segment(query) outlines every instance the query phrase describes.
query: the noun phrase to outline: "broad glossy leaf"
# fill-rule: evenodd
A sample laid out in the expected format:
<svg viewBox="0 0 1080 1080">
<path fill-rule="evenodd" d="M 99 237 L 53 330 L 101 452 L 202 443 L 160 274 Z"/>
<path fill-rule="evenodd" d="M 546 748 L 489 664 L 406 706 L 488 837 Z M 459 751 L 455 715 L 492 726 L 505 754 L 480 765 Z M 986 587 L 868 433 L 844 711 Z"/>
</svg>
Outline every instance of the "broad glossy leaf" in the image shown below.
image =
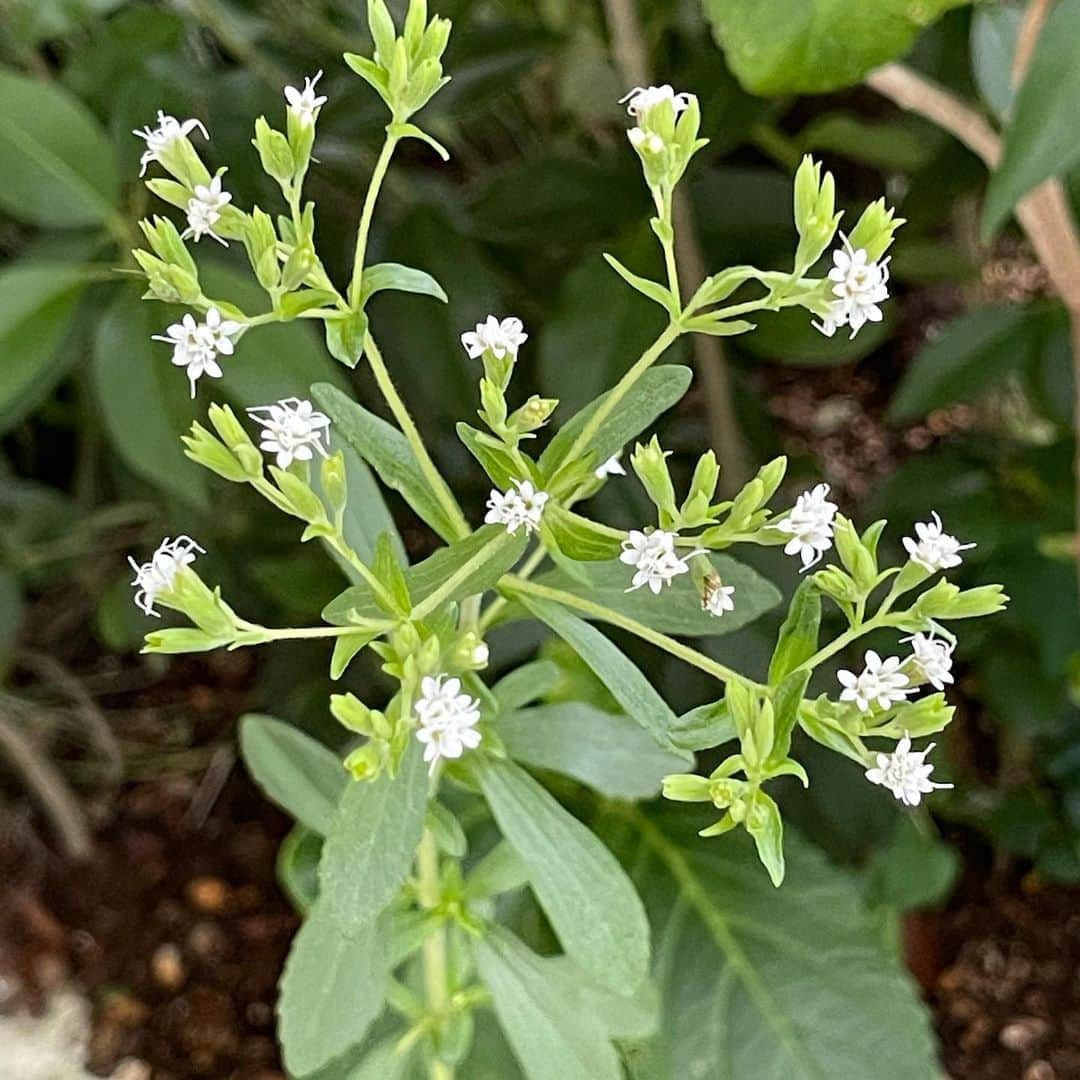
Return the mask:
<svg viewBox="0 0 1080 1080">
<path fill-rule="evenodd" d="M 312 387 L 312 394 L 322 410 L 330 417 L 338 437 L 345 439 L 371 466 L 386 485 L 400 493 L 414 510 L 446 541 L 457 538 L 457 530 L 433 495 L 407 439 L 396 427 L 367 410 L 336 388 L 325 383 L 320 383 Z"/>
<path fill-rule="evenodd" d="M 677 718 L 643 673 L 603 633 L 558 604 L 531 596 L 519 595 L 518 599 L 527 610 L 547 625 L 568 644 L 607 688 L 625 712 L 650 734 L 660 747 L 672 748 L 669 732 Z"/>
<path fill-rule="evenodd" d="M 161 331 L 154 317 L 161 312 L 139 298 L 135 290 L 120 291 L 98 322 L 94 343 L 92 374 L 102 416 L 113 447 L 130 470 L 163 490 L 201 508 L 208 507 L 207 472 L 184 456 L 180 438 L 199 414 L 199 404 L 191 400 L 187 382 L 180 370 L 169 362 L 168 353 L 152 344 L 151 335 Z"/>
<path fill-rule="evenodd" d="M 603 462 L 624 448 L 626 444 L 651 426 L 657 418 L 684 396 L 692 379 L 691 369 L 678 365 L 661 365 L 646 372 L 625 396 L 582 453 L 593 452 L 598 463 Z M 539 466 L 545 476 L 552 476 L 595 410 L 604 399 L 606 393 L 584 407 L 561 427 L 541 456 Z"/>
<path fill-rule="evenodd" d="M 1076 104 L 1080 99 L 1080 0 L 1060 0 L 1051 10 L 1040 35 L 1024 80 L 1017 92 L 1011 117 L 1005 130 L 1002 160 L 992 174 L 985 201 L 983 217 L 983 234 L 990 235 L 999 227 L 1019 200 L 1036 185 L 1051 177 L 1062 175 L 1080 161 L 1080 141 L 1076 137 Z"/>
<path fill-rule="evenodd" d="M 531 767 L 554 770 L 577 779 L 609 797 L 633 800 L 650 798 L 658 795 L 663 775 L 687 770 L 686 757 L 662 750 L 649 734 L 628 716 L 608 713 L 583 703 L 563 703 L 524 709 L 499 719 L 497 731 L 511 757 Z"/>
<path fill-rule="evenodd" d="M 248 771 L 266 795 L 304 825 L 321 836 L 326 836 L 332 826 L 338 802 L 349 780 L 339 757 L 325 746 L 288 723 L 261 714 L 247 714 L 240 719 L 240 748 Z"/>
<path fill-rule="evenodd" d="M 967 0 L 878 0 L 872 5 L 852 5 L 844 0 L 803 0 L 794 4 L 786 0 L 703 0 L 705 12 L 712 22 L 716 39 L 725 53 L 730 68 L 745 88 L 755 94 L 822 93 L 858 84 L 870 70 L 907 52 L 920 32 L 950 8 L 959 6 Z"/>
<path fill-rule="evenodd" d="M 86 272 L 76 265 L 36 263 L 29 265 L 15 264 L 0 271 L 0 387 L 0 433 L 14 425 L 47 394 L 68 369 L 75 356 L 58 352 L 72 324 L 77 303 L 87 280 Z"/>
<path fill-rule="evenodd" d="M 1045 323 L 1045 312 L 1037 308 L 977 308 L 965 313 L 946 325 L 936 337 L 922 348 L 908 367 L 890 406 L 890 417 L 896 420 L 910 419 L 957 401 L 969 401 L 1006 373 L 1024 366 L 1036 355 Z"/>
<path fill-rule="evenodd" d="M 863 908 L 855 882 L 794 834 L 787 837 L 788 881 L 782 889 L 774 889 L 760 869 L 750 838 L 740 832 L 707 842 L 695 836 L 694 828 L 707 820 L 683 807 L 655 818 L 625 851 L 646 902 L 655 934 L 656 966 L 664 1009 L 647 1076 L 660 1080 L 683 1080 L 687 1077 L 751 1077 L 758 1080 L 855 1080 L 886 1074 L 890 1080 L 931 1080 L 939 1074 L 927 1013 L 894 955 L 886 951 Z M 643 845 L 652 857 L 642 859 Z"/>
<path fill-rule="evenodd" d="M 529 1080 L 621 1080 L 622 1070 L 605 1026 L 575 990 L 574 985 L 561 970 L 552 968 L 510 932 L 497 926 L 477 942 L 476 953 L 479 975 L 492 993 L 492 1005 L 517 1059 Z"/>
<path fill-rule="evenodd" d="M 724 555 L 711 555 L 710 560 L 725 585 L 735 585 L 735 610 L 717 618 L 702 610 L 700 597 L 689 576 L 683 574 L 656 596 L 647 587 L 627 592 L 633 576 L 633 568 L 617 560 L 584 564 L 583 572 L 588 578 L 588 583 L 576 581 L 558 570 L 538 577 L 538 583 L 556 588 L 602 605 L 646 624 L 656 630 L 670 634 L 700 636 L 715 636 L 737 630 L 777 605 L 782 597 L 775 586 L 752 569 Z"/>
<path fill-rule="evenodd" d="M 595 835 L 567 811 L 526 772 L 511 762 L 480 759 L 472 767 L 502 834 L 528 867 L 531 886 L 568 955 L 597 982 L 616 991 L 631 993 L 642 982 L 648 966 L 649 932 L 640 900 L 617 860 Z"/>
<path fill-rule="evenodd" d="M 405 579 L 414 607 L 420 605 L 426 598 L 453 580 L 456 585 L 446 597 L 447 601 L 456 600 L 488 590 L 518 561 L 527 545 L 527 535 L 523 529 L 512 537 L 501 524 L 483 527 L 468 537 L 440 549 L 427 559 L 405 571 Z M 352 586 L 334 599 L 323 612 L 323 618 L 336 625 L 348 625 L 356 613 L 363 617 L 379 618 L 385 615 L 376 603 L 370 585 Z"/>
<path fill-rule="evenodd" d="M 374 920 L 351 935 L 346 934 L 327 909 L 324 901 L 317 904 L 294 939 L 282 975 L 278 1008 L 278 1032 L 286 1065 L 292 1075 L 302 1077 L 317 1070 L 362 1040 L 369 1026 L 382 1009 L 387 966 L 380 929 Z"/>
<path fill-rule="evenodd" d="M 99 123 L 80 101 L 55 82 L 27 77 L 0 67 L 0 100 L 4 102 L 0 117 L 0 158 L 4 163 L 4 181 L 0 188 L 0 206 L 18 220 L 31 224 L 64 228 L 100 225 L 116 213 L 119 187 L 114 151 Z"/>
<path fill-rule="evenodd" d="M 385 772 L 372 782 L 349 781 L 342 795 L 325 842 L 320 869 L 320 891 L 329 913 L 351 934 L 369 925 L 395 896 L 408 875 L 423 829 L 427 800 L 427 775 L 418 741 L 411 739 L 395 778 Z"/>
</svg>

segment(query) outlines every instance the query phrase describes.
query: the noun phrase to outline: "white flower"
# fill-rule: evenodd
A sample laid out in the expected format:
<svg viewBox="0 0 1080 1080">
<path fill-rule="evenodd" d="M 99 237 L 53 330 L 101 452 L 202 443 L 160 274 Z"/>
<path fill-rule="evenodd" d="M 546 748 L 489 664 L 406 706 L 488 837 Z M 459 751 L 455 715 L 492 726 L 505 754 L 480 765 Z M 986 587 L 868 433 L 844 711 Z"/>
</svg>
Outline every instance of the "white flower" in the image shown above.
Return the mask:
<svg viewBox="0 0 1080 1080">
<path fill-rule="evenodd" d="M 158 547 L 149 561 L 141 565 L 129 556 L 128 561 L 136 575 L 131 584 L 136 588 L 135 605 L 147 615 L 161 617 L 153 606 L 157 595 L 172 588 L 177 573 L 195 561 L 195 553 L 206 553 L 190 536 L 183 535 L 171 540 L 166 537 Z"/>
<path fill-rule="evenodd" d="M 198 129 L 208 141 L 209 136 L 205 126 L 197 119 L 188 119 L 181 122 L 159 110 L 157 114 L 157 128 L 147 126 L 141 130 L 135 129 L 132 133 L 146 141 L 146 149 L 143 153 L 140 160 L 141 167 L 140 176 L 144 175 L 149 164 L 160 159 L 161 153 L 169 147 L 176 139 L 186 137 L 193 129 Z"/>
<path fill-rule="evenodd" d="M 327 452 L 322 440 L 331 422 L 327 416 L 314 410 L 311 402 L 292 397 L 270 405 L 248 408 L 247 412 L 262 426 L 260 449 L 267 453 L 276 455 L 276 465 L 282 469 L 288 469 L 294 460 L 309 461 L 313 459 L 313 448 L 326 458 Z"/>
<path fill-rule="evenodd" d="M 460 679 L 441 676 L 425 677 L 421 684 L 421 695 L 415 705 L 415 711 L 420 723 L 415 736 L 425 747 L 423 757 L 433 773 L 440 759 L 460 759 L 465 749 L 474 749 L 481 743 L 481 734 L 474 729 L 480 718 L 479 701 L 462 691 Z"/>
<path fill-rule="evenodd" d="M 783 549 L 786 554 L 800 556 L 805 570 L 816 564 L 832 546 L 833 520 L 838 507 L 827 499 L 830 489 L 829 484 L 821 483 L 798 497 L 795 506 L 786 518 L 777 524 L 777 529 L 792 536 Z"/>
<path fill-rule="evenodd" d="M 939 691 L 943 691 L 946 685 L 954 682 L 952 674 L 952 656 L 955 645 L 938 639 L 929 634 L 917 633 L 904 641 L 910 641 L 912 648 L 911 660 L 921 671 L 927 681 Z"/>
<path fill-rule="evenodd" d="M 194 189 L 194 197 L 189 200 L 186 211 L 188 226 L 183 235 L 184 238 L 191 237 L 197 242 L 205 235 L 209 235 L 224 246 L 228 246 L 226 241 L 215 233 L 213 228 L 221 216 L 221 212 L 231 200 L 231 194 L 222 190 L 221 179 L 219 174 L 213 178 L 209 185 L 196 185 Z"/>
<path fill-rule="evenodd" d="M 908 688 L 909 678 L 900 670 L 901 662 L 900 657 L 890 657 L 884 660 L 873 650 L 868 650 L 865 655 L 865 669 L 858 675 L 845 670 L 838 671 L 838 680 L 845 687 L 840 696 L 840 700 L 854 702 L 862 713 L 868 712 L 874 704 L 883 710 L 905 700 L 907 695 L 914 692 L 914 688 Z"/>
<path fill-rule="evenodd" d="M 916 523 L 914 528 L 918 540 L 907 537 L 903 538 L 903 544 L 911 560 L 932 572 L 954 568 L 962 564 L 959 552 L 976 547 L 974 543 L 962 544 L 954 537 L 944 532 L 940 517 L 936 511 L 931 514 L 933 521 L 924 523 Z"/>
<path fill-rule="evenodd" d="M 516 358 L 520 347 L 529 337 L 524 331 L 522 321 L 515 317 L 507 317 L 500 321 L 496 316 L 490 314 L 485 322 L 477 324 L 475 330 L 464 332 L 461 336 L 461 340 L 470 358 L 478 358 L 488 350 L 498 359 L 502 359 L 508 354 Z"/>
<path fill-rule="evenodd" d="M 631 585 L 626 591 L 632 591 L 647 585 L 654 594 L 659 594 L 663 586 L 671 584 L 674 578 L 690 571 L 688 560 L 695 555 L 703 553 L 703 549 L 696 549 L 680 557 L 675 550 L 676 534 L 657 529 L 647 533 L 632 529 L 622 544 L 621 561 L 635 568 Z"/>
<path fill-rule="evenodd" d="M 328 99 L 324 96 L 315 96 L 315 86 L 324 73 L 320 70 L 313 78 L 305 78 L 303 90 L 299 90 L 291 86 L 285 86 L 284 93 L 289 110 L 303 127 L 313 123 L 315 118 L 315 111 L 321 107 Z"/>
<path fill-rule="evenodd" d="M 619 460 L 621 454 L 615 454 L 609 458 L 594 470 L 594 474 L 598 479 L 602 479 L 612 475 L 627 476 L 626 470 Z"/>
<path fill-rule="evenodd" d="M 629 129 L 627 133 L 629 141 L 634 148 L 654 154 L 660 154 L 664 149 L 664 141 L 657 133 L 648 133 L 639 127 L 634 127 Z"/>
<path fill-rule="evenodd" d="M 242 329 L 242 323 L 224 319 L 216 308 L 209 308 L 205 323 L 198 324 L 190 313 L 184 315 L 181 322 L 169 326 L 164 335 L 153 335 L 153 340 L 162 341 L 173 346 L 172 364 L 185 368 L 191 385 L 191 397 L 195 397 L 197 380 L 204 375 L 219 379 L 223 373 L 216 359 L 218 354 L 231 355 L 235 349 L 232 337 Z"/>
<path fill-rule="evenodd" d="M 520 526 L 524 526 L 527 533 L 534 532 L 540 523 L 544 507 L 549 497 L 546 492 L 536 490 L 529 480 L 514 480 L 516 490 L 510 489 L 504 493 L 492 488 L 487 504 L 488 510 L 484 520 L 489 524 L 504 524 L 510 534 L 515 534 Z"/>
<path fill-rule="evenodd" d="M 706 580 L 704 593 L 702 599 L 702 610 L 715 617 L 722 617 L 725 612 L 734 611 L 735 607 L 733 597 L 735 590 L 735 586 L 724 586 L 719 577 L 711 577 Z"/>
<path fill-rule="evenodd" d="M 925 763 L 925 758 L 934 748 L 935 744 L 930 744 L 924 751 L 916 752 L 911 751 L 911 738 L 905 734 L 891 754 L 877 753 L 877 767 L 867 770 L 865 775 L 870 782 L 886 787 L 899 801 L 908 806 L 918 806 L 923 795 L 938 789 L 952 789 L 952 784 L 932 782 L 929 778 L 935 766 Z"/>
<path fill-rule="evenodd" d="M 620 104 L 627 104 L 627 114 L 639 119 L 651 109 L 665 101 L 671 101 L 676 117 L 689 106 L 692 96 L 687 93 L 676 93 L 669 84 L 659 86 L 635 87 L 620 99 Z"/>
<path fill-rule="evenodd" d="M 844 244 L 833 253 L 834 265 L 827 276 L 833 283 L 832 292 L 835 298 L 831 303 L 829 312 L 820 323 L 813 324 L 820 332 L 831 337 L 840 326 L 850 326 L 852 339 L 866 322 L 880 322 L 884 316 L 878 305 L 889 297 L 887 285 L 889 278 L 888 259 L 878 262 L 871 262 L 865 249 L 853 249 L 845 237 Z"/>
</svg>

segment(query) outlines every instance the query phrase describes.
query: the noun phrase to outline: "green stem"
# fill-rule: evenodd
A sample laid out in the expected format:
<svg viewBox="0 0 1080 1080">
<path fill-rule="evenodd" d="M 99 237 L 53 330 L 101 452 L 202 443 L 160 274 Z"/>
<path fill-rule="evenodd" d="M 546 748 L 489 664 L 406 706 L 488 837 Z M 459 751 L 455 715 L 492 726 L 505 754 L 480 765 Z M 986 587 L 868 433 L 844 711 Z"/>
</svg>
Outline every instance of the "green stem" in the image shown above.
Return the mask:
<svg viewBox="0 0 1080 1080">
<path fill-rule="evenodd" d="M 477 625 L 477 630 L 481 635 L 485 634 L 499 614 L 507 605 L 507 600 L 502 597 L 497 597 L 482 614 Z M 532 554 L 515 575 L 516 579 L 528 580 L 544 561 L 547 557 L 547 550 L 541 545 Z"/>
<path fill-rule="evenodd" d="M 351 634 L 367 632 L 365 627 L 350 626 L 340 627 L 335 626 L 304 628 L 269 628 L 247 622 L 243 620 L 236 620 L 242 629 L 249 630 L 256 632 L 262 637 L 260 644 L 271 641 L 286 640 L 313 639 L 335 638 Z M 390 628 L 394 624 L 388 623 L 386 627 Z"/>
<path fill-rule="evenodd" d="M 450 520 L 459 539 L 468 536 L 472 531 L 455 498 L 431 458 L 416 426 L 394 385 L 382 356 L 370 334 L 365 334 L 364 352 L 380 390 L 400 428 L 411 446 L 419 467 L 436 499 Z"/>
<path fill-rule="evenodd" d="M 458 567 L 435 591 L 414 607 L 410 615 L 412 621 L 421 621 L 435 611 L 481 566 L 492 559 L 500 549 L 514 538 L 504 530 L 494 537 L 491 542 L 487 543 L 469 559 Z"/>
<path fill-rule="evenodd" d="M 624 629 L 723 682 L 738 682 L 758 693 L 767 693 L 767 688 L 675 639 L 614 610 L 564 591 L 525 580 L 515 575 L 506 575 L 500 582 L 500 587 L 555 602 Z"/>
<path fill-rule="evenodd" d="M 445 928 L 441 925 L 424 939 L 422 949 L 423 981 L 430 1018 L 438 1025 L 447 1018 L 450 1005 L 446 934 Z M 417 893 L 420 906 L 426 910 L 435 910 L 441 904 L 441 885 L 438 850 L 434 834 L 430 829 L 425 829 L 417 854 Z M 429 1062 L 429 1080 L 453 1080 L 454 1069 L 432 1053 Z"/>
<path fill-rule="evenodd" d="M 669 325 L 657 339 L 604 397 L 571 446 L 563 460 L 571 461 L 582 455 L 603 424 L 640 377 L 648 370 L 680 335 L 681 329 L 673 323 Z"/>
<path fill-rule="evenodd" d="M 353 309 L 357 306 L 361 285 L 367 246 L 376 202 L 398 141 L 400 137 L 388 133 L 373 170 L 362 210 L 357 237 L 352 275 L 348 291 L 348 300 Z"/>
<path fill-rule="evenodd" d="M 672 240 L 668 242 L 662 242 L 665 264 L 670 292 L 675 303 L 676 313 L 681 312 L 682 306 L 681 293 L 674 241 L 672 214 L 672 192 L 669 188 L 660 193 L 653 193 L 660 219 L 672 229 Z"/>
<path fill-rule="evenodd" d="M 895 618 L 889 616 L 887 608 L 884 604 L 881 610 L 871 619 L 851 627 L 800 665 L 795 670 L 812 670 L 820 664 L 845 648 L 858 639 L 878 629 L 896 625 Z"/>
</svg>

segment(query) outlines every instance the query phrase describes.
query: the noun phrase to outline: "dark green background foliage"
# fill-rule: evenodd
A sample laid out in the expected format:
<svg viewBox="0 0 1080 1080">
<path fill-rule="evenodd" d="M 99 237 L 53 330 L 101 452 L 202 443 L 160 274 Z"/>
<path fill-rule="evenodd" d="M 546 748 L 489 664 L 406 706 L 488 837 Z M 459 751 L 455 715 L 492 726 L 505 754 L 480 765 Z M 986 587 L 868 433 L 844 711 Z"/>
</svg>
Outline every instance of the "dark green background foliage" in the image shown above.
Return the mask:
<svg viewBox="0 0 1080 1080">
<path fill-rule="evenodd" d="M 839 384 L 820 369 L 838 367 L 870 380 L 865 409 L 896 453 L 886 479 L 840 489 L 845 511 L 889 518 L 891 542 L 935 506 L 958 536 L 977 539 L 961 584 L 1001 581 L 1013 599 L 1010 611 L 960 638 L 962 718 L 950 745 L 957 790 L 934 803 L 946 827 L 971 826 L 1047 875 L 1080 881 L 1080 623 L 1073 552 L 1073 380 L 1068 321 L 1009 219 L 1016 200 L 1048 176 L 1061 176 L 1070 199 L 1080 194 L 1075 116 L 1080 102 L 1080 2 L 1063 0 L 1017 100 L 1007 84 L 1019 13 L 1007 4 L 886 1 L 856 19 L 851 3 L 805 0 L 796 20 L 779 0 L 639 4 L 656 79 L 699 94 L 709 144 L 689 178 L 696 224 L 710 267 L 791 257 L 791 172 L 809 150 L 836 173 L 848 222 L 884 188 L 907 221 L 892 252 L 893 300 L 883 325 L 825 340 L 800 312 L 763 317 L 757 334 L 726 343 L 739 421 L 755 462 L 792 452 L 791 493 L 822 474 L 813 423 L 793 432 L 769 408 L 775 394 L 802 378 L 818 410 Z M 359 4 L 197 1 L 183 6 L 116 0 L 43 0 L 14 6 L 0 49 L 0 434 L 0 667 L 7 668 L 23 612 L 44 591 L 72 581 L 94 600 L 86 641 L 100 650 L 134 649 L 144 628 L 130 605 L 120 550 L 188 531 L 208 549 L 208 575 L 257 618 L 313 621 L 343 585 L 337 568 L 293 537 L 254 496 L 237 496 L 182 457 L 178 435 L 206 411 L 151 337 L 177 313 L 141 302 L 127 255 L 149 205 L 137 177 L 141 142 L 130 134 L 158 109 L 207 123 L 209 167 L 227 164 L 229 188 L 243 205 L 276 203 L 250 144 L 251 117 L 281 111 L 281 86 L 326 69 L 310 196 L 319 203 L 318 247 L 336 281 L 347 278 L 358 208 L 383 128 L 379 103 L 338 57 L 368 45 Z M 619 96 L 627 88 L 610 55 L 602 4 L 575 0 L 447 0 L 434 6 L 456 24 L 445 67 L 454 79 L 425 115 L 425 125 L 453 154 L 446 169 L 421 142 L 410 143 L 390 176 L 373 235 L 371 258 L 424 268 L 446 287 L 449 304 L 398 293 L 375 296 L 368 310 L 391 368 L 441 467 L 477 521 L 488 486 L 451 423 L 472 420 L 475 376 L 457 336 L 492 311 L 522 316 L 530 333 L 514 390 L 562 398 L 563 419 L 611 384 L 656 334 L 662 315 L 607 268 L 601 250 L 656 277 L 637 161 L 626 145 Z M 553 787 L 630 867 L 652 922 L 662 1033 L 605 1027 L 603 988 L 501 936 L 487 939 L 477 961 L 490 985 L 511 986 L 497 1019 L 519 1045 L 567 985 L 589 998 L 591 1015 L 549 1052 L 591 1076 L 616 1076 L 611 1037 L 638 1078 L 716 1075 L 866 1077 L 898 1046 L 897 1078 L 931 1076 L 927 1027 L 887 950 L 897 911 L 939 900 L 954 877 L 950 852 L 901 820 L 884 793 L 863 784 L 855 767 L 804 747 L 815 786 L 785 793 L 784 810 L 809 839 L 789 837 L 789 883 L 775 895 L 744 845 L 705 846 L 670 813 L 609 814 L 594 794 L 635 798 L 654 794 L 668 751 L 633 775 L 612 771 L 600 751 L 562 770 L 522 721 L 518 759 L 571 775 Z M 212 393 L 239 406 L 337 384 L 376 408 L 362 364 L 350 377 L 304 324 L 262 330 L 245 341 Z M 948 135 L 856 85 L 872 67 L 906 53 L 908 62 L 1006 126 L 1006 153 L 996 177 Z M 325 713 L 325 681 L 306 646 L 277 646 L 261 671 L 258 699 L 320 740 L 340 740 Z M 282 853 L 289 893 L 310 903 L 312 853 L 337 801 L 316 748 L 305 805 L 289 807 L 310 831 Z M 618 741 L 617 705 L 586 669 L 549 641 L 543 649 L 557 676 L 539 708 L 599 711 Z M 699 676 L 619 639 L 677 713 L 711 697 Z M 777 615 L 700 646 L 755 677 L 764 673 Z M 700 391 L 659 422 L 677 472 L 708 443 Z M 351 536 L 364 555 L 387 520 L 360 459 L 349 463 L 357 515 Z M 489 1015 L 478 1027 L 470 1079 L 519 1075 Z M 296 756 L 286 734 L 248 729 L 244 744 L 272 798 L 275 761 Z M 493 669 L 530 654 L 540 641 L 535 624 L 510 623 L 493 637 Z M 630 481 L 600 493 L 606 521 L 635 527 L 648 503 Z M 212 291 L 244 304 L 252 289 L 236 251 L 219 252 Z M 414 560 L 435 546 L 428 529 L 392 493 L 386 500 Z M 538 907 L 523 905 L 511 925 L 541 953 L 552 944 Z M 789 596 L 796 575 L 775 551 L 753 559 Z M 367 1036 L 370 1075 L 394 1037 L 378 1023 Z M 365 660 L 345 679 L 370 697 L 382 676 Z M 299 1072 L 324 1057 L 315 1031 L 296 1048 Z M 320 974 L 292 968 L 285 991 L 303 995 Z M 354 970 L 384 944 L 352 938 Z M 842 951 L 851 969 L 835 978 L 829 950 Z M 872 1028 L 892 1035 L 874 1048 L 857 1040 Z M 330 916 L 321 910 L 303 932 L 318 936 Z M 730 1057 L 723 1067 L 710 1056 L 726 1038 Z M 771 1050 L 747 1065 L 757 1040 Z"/>
</svg>

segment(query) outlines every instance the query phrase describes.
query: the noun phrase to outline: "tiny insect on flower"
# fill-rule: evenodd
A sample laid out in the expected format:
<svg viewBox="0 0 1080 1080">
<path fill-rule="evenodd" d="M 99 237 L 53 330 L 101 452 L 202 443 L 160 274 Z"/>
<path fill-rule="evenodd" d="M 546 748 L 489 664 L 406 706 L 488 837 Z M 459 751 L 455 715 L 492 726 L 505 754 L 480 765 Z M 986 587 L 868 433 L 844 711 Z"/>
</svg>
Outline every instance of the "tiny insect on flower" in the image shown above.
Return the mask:
<svg viewBox="0 0 1080 1080">
<path fill-rule="evenodd" d="M 961 544 L 956 538 L 944 532 L 940 516 L 935 511 L 931 513 L 932 522 L 916 523 L 915 527 L 916 539 L 905 537 L 902 542 L 911 560 L 930 571 L 947 570 L 961 565 L 963 561 L 959 553 L 976 547 L 974 543 Z"/>
<path fill-rule="evenodd" d="M 195 561 L 196 553 L 206 553 L 190 536 L 182 535 L 171 540 L 167 537 L 162 541 L 148 562 L 140 565 L 132 557 L 128 557 L 129 564 L 135 572 L 135 577 L 131 583 L 136 588 L 135 605 L 148 616 L 161 617 L 154 607 L 156 597 L 172 588 L 177 574 Z"/>
<path fill-rule="evenodd" d="M 191 388 L 191 397 L 195 398 L 198 379 L 205 375 L 215 378 L 222 378 L 223 372 L 217 361 L 217 355 L 232 355 L 235 346 L 232 338 L 243 329 L 243 324 L 233 320 L 224 319 L 216 308 L 210 308 L 207 312 L 205 322 L 198 324 L 190 313 L 184 315 L 181 322 L 170 325 L 164 335 L 153 335 L 152 339 L 172 345 L 173 351 L 171 362 L 175 365 L 186 369 Z"/>
<path fill-rule="evenodd" d="M 703 549 L 696 549 L 681 557 L 676 552 L 676 534 L 659 529 L 647 533 L 637 530 L 631 530 L 622 544 L 621 562 L 632 566 L 635 570 L 630 587 L 625 591 L 630 592 L 647 585 L 654 594 L 659 594 L 663 587 L 671 584 L 676 577 L 689 572 L 689 559 L 703 553 Z"/>
<path fill-rule="evenodd" d="M 434 772 L 440 760 L 460 758 L 466 749 L 475 749 L 481 743 L 481 733 L 474 729 L 480 718 L 479 701 L 462 691 L 461 680 L 440 674 L 435 677 L 425 677 L 421 684 L 421 694 L 414 707 L 419 723 L 415 736 L 424 746 L 423 760 L 429 763 L 429 772 Z"/>
<path fill-rule="evenodd" d="M 475 330 L 464 332 L 461 336 L 461 341 L 469 357 L 475 359 L 489 351 L 498 359 L 503 359 L 507 354 L 516 358 L 520 347 L 528 338 L 521 320 L 515 317 L 509 317 L 499 320 L 495 315 L 489 315 L 486 321 L 476 325 Z"/>
<path fill-rule="evenodd" d="M 883 660 L 877 652 L 869 649 L 865 655 L 865 668 L 859 675 L 843 669 L 836 674 L 844 689 L 839 697 L 842 702 L 854 702 L 862 713 L 868 712 L 875 705 L 884 710 L 902 701 L 916 689 L 909 687 L 909 677 L 900 670 L 901 662 L 900 657 L 890 657 Z"/>
<path fill-rule="evenodd" d="M 870 261 L 864 248 L 853 249 L 845 237 L 842 246 L 833 253 L 834 266 L 828 273 L 835 299 L 831 302 L 829 310 L 820 323 L 813 323 L 814 327 L 827 336 L 832 337 L 839 327 L 851 326 L 851 339 L 868 322 L 880 322 L 884 315 L 879 305 L 889 298 L 887 283 L 889 279 L 888 258 L 878 262 Z"/>
<path fill-rule="evenodd" d="M 536 489 L 529 480 L 514 480 L 514 487 L 504 493 L 492 488 L 487 504 L 488 509 L 484 519 L 487 524 L 503 524 L 512 536 L 522 525 L 528 533 L 533 533 L 539 526 L 545 505 L 549 497 L 547 493 Z"/>
<path fill-rule="evenodd" d="M 626 470 L 621 463 L 620 458 L 621 454 L 616 454 L 609 458 L 594 470 L 594 474 L 598 479 L 602 479 L 612 475 L 627 476 Z"/>
<path fill-rule="evenodd" d="M 786 554 L 800 556 L 804 571 L 816 564 L 832 546 L 833 522 L 838 506 L 827 499 L 831 487 L 823 482 L 798 497 L 795 506 L 786 518 L 777 524 L 776 529 L 791 536 L 784 549 Z"/>
<path fill-rule="evenodd" d="M 952 656 L 955 645 L 923 633 L 917 633 L 904 640 L 912 644 L 912 655 L 909 662 L 914 664 L 930 684 L 940 691 L 945 690 L 945 685 L 955 682 L 952 673 Z"/>
<path fill-rule="evenodd" d="M 283 91 L 289 110 L 303 126 L 308 126 L 314 122 L 316 112 L 328 100 L 326 96 L 317 96 L 314 88 L 324 73 L 320 69 L 314 77 L 305 77 L 303 89 L 299 90 L 291 86 L 286 86 Z"/>
<path fill-rule="evenodd" d="M 911 738 L 906 733 L 891 754 L 879 753 L 876 758 L 877 766 L 866 771 L 865 776 L 872 783 L 886 787 L 903 805 L 914 807 L 918 806 L 924 794 L 928 794 L 937 789 L 951 789 L 953 784 L 932 782 L 929 778 L 935 766 L 925 762 L 925 758 L 934 748 L 935 744 L 931 744 L 923 751 L 911 751 Z"/>
<path fill-rule="evenodd" d="M 184 238 L 191 237 L 197 242 L 205 235 L 209 235 L 224 246 L 228 246 L 226 241 L 214 231 L 214 227 L 220 219 L 222 210 L 231 202 L 231 194 L 222 190 L 221 176 L 214 176 L 209 185 L 195 185 L 194 196 L 188 203 L 186 213 L 189 228 L 182 234 Z"/>
<path fill-rule="evenodd" d="M 157 128 L 147 126 L 142 129 L 135 129 L 132 133 L 146 142 L 146 148 L 140 159 L 140 176 L 144 175 L 150 163 L 160 160 L 161 154 L 177 139 L 187 137 L 191 131 L 198 129 L 205 139 L 209 140 L 209 134 L 200 120 L 194 118 L 181 121 L 159 110 L 157 114 Z"/>
<path fill-rule="evenodd" d="M 311 402 L 293 397 L 268 405 L 253 407 L 246 410 L 263 429 L 261 436 L 260 449 L 269 454 L 275 455 L 278 468 L 288 469 L 294 461 L 311 461 L 315 450 L 325 458 L 328 452 L 323 442 L 330 425 L 329 417 L 315 410 Z"/>
<path fill-rule="evenodd" d="M 735 611 L 734 595 L 736 586 L 724 585 L 718 575 L 711 575 L 705 580 L 702 598 L 702 610 L 715 617 L 722 617 L 726 612 Z"/>
</svg>

